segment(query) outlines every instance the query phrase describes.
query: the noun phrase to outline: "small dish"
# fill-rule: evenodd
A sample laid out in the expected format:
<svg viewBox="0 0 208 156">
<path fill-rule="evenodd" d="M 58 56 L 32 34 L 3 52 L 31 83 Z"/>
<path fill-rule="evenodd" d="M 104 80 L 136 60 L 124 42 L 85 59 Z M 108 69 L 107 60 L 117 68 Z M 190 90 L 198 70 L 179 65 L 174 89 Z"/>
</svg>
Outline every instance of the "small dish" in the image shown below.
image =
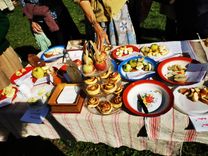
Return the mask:
<svg viewBox="0 0 208 156">
<path fill-rule="evenodd" d="M 32 69 L 35 67 L 30 66 L 28 67 L 26 67 L 19 70 L 13 74 L 10 78 L 11 83 L 15 84 L 20 85 L 21 83 L 22 82 L 26 79 L 31 77 L 32 71 Z"/>
<path fill-rule="evenodd" d="M 51 48 L 50 48 L 42 53 L 41 57 L 40 58 L 46 62 L 51 62 L 56 60 L 62 57 L 63 57 L 64 46 L 60 45 L 61 46 L 55 46 Z"/>
<path fill-rule="evenodd" d="M 190 88 L 195 88 L 193 87 L 202 88 L 203 86 L 203 85 L 200 81 L 200 83 L 190 85 L 182 86 L 178 86 L 178 87 L 174 89 L 173 93 L 175 98 L 174 107 L 178 110 L 184 114 L 191 115 L 201 115 L 208 112 L 208 104 L 206 104 L 199 100 L 195 101 L 192 100 L 188 97 L 186 97 L 190 95 L 188 95 L 186 96 L 179 92 L 179 89 L 185 88 L 189 89 Z"/>
<path fill-rule="evenodd" d="M 120 46 L 113 50 L 112 50 L 111 54 L 112 58 L 120 61 L 123 61 L 131 57 L 138 56 L 139 54 L 139 48 L 135 46 L 131 45 L 122 45 L 124 46 Z"/>
<path fill-rule="evenodd" d="M 198 62 L 190 58 L 186 57 L 172 57 L 174 58 L 170 58 L 165 60 L 160 63 L 159 64 L 157 70 L 158 73 L 161 78 L 165 81 L 171 84 L 178 85 L 183 85 L 192 84 L 196 82 L 188 82 L 184 79 L 188 79 L 188 77 L 184 77 L 186 78 L 181 80 L 175 81 L 175 80 L 168 77 L 169 73 L 173 71 L 169 70 L 169 68 L 172 66 L 179 66 L 183 68 L 187 68 L 187 65 L 191 63 L 198 63 Z M 185 74 L 186 73 L 182 74 L 185 75 Z M 175 74 L 178 75 L 180 74 Z"/>
<path fill-rule="evenodd" d="M 139 80 L 146 79 L 155 75 L 156 75 L 156 72 L 155 71 L 157 66 L 157 62 L 152 59 L 148 57 L 138 56 L 134 57 L 133 57 L 126 60 L 120 63 L 118 67 L 118 71 L 123 79 L 127 80 L 128 81 L 134 81 Z M 129 72 L 125 72 L 123 68 L 125 66 L 131 61 L 137 60 L 141 60 L 142 59 L 142 66 L 144 66 L 140 69 L 138 69 L 136 70 L 131 67 L 129 68 L 131 68 L 134 69 Z M 146 65 L 149 65 L 148 69 L 149 68 L 151 68 L 146 70 L 148 71 L 143 70 L 144 67 L 146 67 Z M 145 65 L 143 65 L 144 62 Z"/>
</svg>

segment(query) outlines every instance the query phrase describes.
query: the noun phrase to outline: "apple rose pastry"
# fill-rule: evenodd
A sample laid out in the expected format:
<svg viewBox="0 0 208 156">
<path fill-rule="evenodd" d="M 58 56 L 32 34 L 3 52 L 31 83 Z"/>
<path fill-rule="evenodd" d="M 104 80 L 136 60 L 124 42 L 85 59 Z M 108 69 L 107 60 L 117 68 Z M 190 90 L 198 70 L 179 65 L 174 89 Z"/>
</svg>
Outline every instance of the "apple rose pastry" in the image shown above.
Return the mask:
<svg viewBox="0 0 208 156">
<path fill-rule="evenodd" d="M 113 93 L 117 88 L 117 85 L 114 83 L 104 83 L 106 84 L 102 84 L 102 90 L 107 94 Z"/>
<path fill-rule="evenodd" d="M 121 96 L 118 95 L 116 96 L 111 99 L 111 103 L 114 108 L 120 108 L 122 105 L 122 100 Z"/>
<path fill-rule="evenodd" d="M 100 112 L 100 113 L 105 114 L 110 114 L 113 108 L 111 103 L 107 101 L 101 101 L 97 107 Z"/>
<path fill-rule="evenodd" d="M 86 92 L 90 95 L 95 95 L 99 94 L 100 90 L 100 85 L 98 84 L 91 84 L 93 85 L 88 85 L 86 89 Z"/>
<path fill-rule="evenodd" d="M 121 79 L 121 77 L 119 73 L 118 72 L 114 72 L 110 74 L 109 77 L 109 81 L 112 82 L 116 83 L 120 81 Z"/>
<path fill-rule="evenodd" d="M 97 83 L 98 79 L 95 77 L 89 77 L 91 78 L 86 78 L 88 79 L 84 80 L 84 83 L 88 85 Z"/>
<path fill-rule="evenodd" d="M 111 73 L 111 70 L 109 70 L 99 76 L 102 77 L 100 78 L 104 79 L 108 78 Z"/>
<path fill-rule="evenodd" d="M 121 85 L 118 87 L 117 88 L 114 93 L 115 94 L 120 94 L 122 92 L 123 88 L 123 86 Z"/>
<path fill-rule="evenodd" d="M 87 106 L 90 108 L 96 108 L 94 107 L 98 106 L 99 102 L 99 98 L 97 97 L 90 97 L 87 102 Z"/>
</svg>

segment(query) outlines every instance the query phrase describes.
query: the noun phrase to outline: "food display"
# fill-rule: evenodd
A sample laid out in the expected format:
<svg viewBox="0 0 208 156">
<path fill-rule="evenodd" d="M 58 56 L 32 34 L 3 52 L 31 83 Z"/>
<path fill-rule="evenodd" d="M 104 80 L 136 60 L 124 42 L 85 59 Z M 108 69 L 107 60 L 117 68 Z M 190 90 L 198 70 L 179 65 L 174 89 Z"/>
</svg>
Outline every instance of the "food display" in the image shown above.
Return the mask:
<svg viewBox="0 0 208 156">
<path fill-rule="evenodd" d="M 110 95 L 112 96 L 104 97 L 89 97 L 87 100 L 87 107 L 89 110 L 91 112 L 95 114 L 104 115 L 108 115 L 116 112 L 119 111 L 122 106 L 123 102 L 122 101 L 122 97 L 119 95 Z"/>
<path fill-rule="evenodd" d="M 44 51 L 40 57 L 40 59 L 46 62 L 51 62 L 56 60 L 62 57 L 63 57 L 64 46 L 60 45 L 61 46 L 56 46 L 52 47 L 45 51 Z"/>
<path fill-rule="evenodd" d="M 6 87 L 0 92 L 0 99 L 3 98 L 13 98 L 15 96 L 17 89 L 11 85 L 10 85 Z"/>
<path fill-rule="evenodd" d="M 139 53 L 139 48 L 135 46 L 131 45 L 122 45 L 124 46 L 120 46 L 115 49 L 111 52 L 112 57 L 115 59 L 120 60 L 124 60 L 134 56 L 137 56 Z"/>
<path fill-rule="evenodd" d="M 141 52 L 142 52 L 144 56 L 153 57 L 151 56 L 155 57 L 158 57 L 163 56 L 169 53 L 169 51 L 166 46 L 157 44 L 152 44 L 149 46 L 144 46 L 141 48 Z"/>
<path fill-rule="evenodd" d="M 186 71 L 186 67 L 178 64 L 174 64 L 172 65 L 167 67 L 168 72 L 167 72 L 165 76 L 168 77 L 166 78 L 172 81 L 183 83 L 187 81 L 187 77 L 185 73 Z"/>
<path fill-rule="evenodd" d="M 136 59 L 132 59 L 127 62 L 127 63 L 123 65 L 123 71 L 126 72 L 131 72 L 139 70 L 148 71 L 154 70 L 152 64 L 149 62 L 144 61 L 144 57 L 143 57 Z"/>
<path fill-rule="evenodd" d="M 189 99 L 190 99 L 190 100 L 195 102 L 200 101 L 206 104 L 208 104 L 208 87 L 201 87 L 203 88 L 196 87 L 193 87 L 189 88 L 181 88 L 177 91 L 180 93 L 184 95 Z"/>
<path fill-rule="evenodd" d="M 83 61 L 82 69 L 81 67 L 84 76 L 91 76 L 98 75 L 104 72 L 108 69 L 109 65 L 109 62 L 107 57 L 107 53 L 103 51 L 102 52 L 98 51 L 95 44 L 91 42 L 90 42 L 94 49 L 89 51 L 87 48 L 84 48 L 83 59 L 82 57 Z"/>
<path fill-rule="evenodd" d="M 148 57 L 141 56 L 137 56 L 128 59 L 120 63 L 118 67 L 118 70 L 122 78 L 127 80 L 129 81 L 133 81 L 137 80 L 144 79 L 151 77 L 155 75 L 155 70 L 157 66 L 157 62 L 152 59 Z"/>
<path fill-rule="evenodd" d="M 42 67 L 35 67 L 32 71 L 32 76 L 37 79 L 43 78 L 44 77 L 48 75 L 49 73 L 49 68 L 46 66 Z"/>
<path fill-rule="evenodd" d="M 122 91 L 123 87 L 121 85 L 121 77 L 119 73 L 117 72 L 113 72 L 110 70 L 111 71 L 107 71 L 104 73 L 99 77 L 87 77 L 84 81 L 84 91 L 88 94 L 86 95 L 93 96 L 103 96 L 114 93 L 115 91 L 118 94 Z M 107 75 L 109 76 L 106 76 Z"/>
</svg>

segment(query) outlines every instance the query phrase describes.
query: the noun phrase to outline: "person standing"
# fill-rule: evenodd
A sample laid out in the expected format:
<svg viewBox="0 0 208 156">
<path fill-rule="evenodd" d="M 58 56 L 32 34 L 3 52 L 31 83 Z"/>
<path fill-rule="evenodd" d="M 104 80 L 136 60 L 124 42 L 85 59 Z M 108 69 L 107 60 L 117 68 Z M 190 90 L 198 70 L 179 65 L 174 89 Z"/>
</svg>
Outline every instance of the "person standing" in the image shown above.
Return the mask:
<svg viewBox="0 0 208 156">
<path fill-rule="evenodd" d="M 133 25 L 132 24 L 127 5 L 126 6 L 127 0 L 110 0 L 112 1 L 106 0 L 75 0 L 75 2 L 79 4 L 83 11 L 87 19 L 86 26 L 86 33 L 88 38 L 93 40 L 97 42 L 97 46 L 99 50 L 102 50 L 103 46 L 105 43 L 113 45 L 135 44 L 136 44 L 136 37 Z"/>
<path fill-rule="evenodd" d="M 6 15 L 1 11 L 0 12 L 0 89 L 2 89 L 9 85 L 10 83 L 10 77 L 17 71 L 22 68 L 22 65 L 21 60 L 19 57 L 10 45 L 7 39 L 6 38 L 7 32 L 8 34 L 9 25 L 9 21 Z"/>
<path fill-rule="evenodd" d="M 82 36 L 73 20 L 68 11 L 68 10 L 62 1 L 63 0 L 20 0 L 20 2 L 23 7 L 23 12 L 27 17 L 31 25 L 31 28 L 33 32 L 39 34 L 43 32 L 51 42 L 52 46 L 60 45 L 64 45 L 66 46 L 68 41 L 74 39 L 81 39 Z"/>
</svg>

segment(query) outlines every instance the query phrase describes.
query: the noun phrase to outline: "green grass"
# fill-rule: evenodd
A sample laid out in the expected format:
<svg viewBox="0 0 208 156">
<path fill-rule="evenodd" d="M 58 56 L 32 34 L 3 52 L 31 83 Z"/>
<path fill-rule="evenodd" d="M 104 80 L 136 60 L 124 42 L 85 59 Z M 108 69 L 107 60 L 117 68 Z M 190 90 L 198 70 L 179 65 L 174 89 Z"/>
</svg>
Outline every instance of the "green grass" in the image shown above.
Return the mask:
<svg viewBox="0 0 208 156">
<path fill-rule="evenodd" d="M 157 155 L 147 151 L 139 151 L 126 147 L 114 148 L 101 143 L 99 144 L 87 143 L 81 142 L 77 142 L 71 145 L 65 141 L 59 140 L 51 140 L 55 145 L 67 155 L 79 156 L 84 155 L 95 156 L 93 155 L 100 156 L 104 155 L 115 156 L 123 156 L 130 155 L 134 156 L 141 155 Z M 10 42 L 10 43 L 13 48 L 17 48 L 25 46 L 30 46 L 34 47 L 38 49 L 37 45 L 30 30 L 30 27 L 27 19 L 22 15 L 21 7 L 17 7 L 13 12 L 8 15 L 10 22 L 10 28 L 8 33 L 7 38 Z M 156 29 L 164 31 L 165 23 L 165 17 L 159 14 L 159 4 L 154 2 L 150 13 L 148 17 L 141 25 L 143 28 L 150 29 Z M 73 3 L 73 0 L 64 0 L 64 2 L 67 7 L 77 26 L 82 33 L 85 33 L 84 24 L 83 22 L 84 18 L 83 14 L 81 10 L 77 5 Z M 182 155 L 193 155 L 191 156 L 200 155 L 208 155 L 206 151 L 207 145 L 198 144 L 194 143 L 185 143 L 182 151 Z M 156 40 L 161 40 L 161 35 L 159 38 L 153 34 L 151 34 L 151 38 L 155 41 Z"/>
</svg>

